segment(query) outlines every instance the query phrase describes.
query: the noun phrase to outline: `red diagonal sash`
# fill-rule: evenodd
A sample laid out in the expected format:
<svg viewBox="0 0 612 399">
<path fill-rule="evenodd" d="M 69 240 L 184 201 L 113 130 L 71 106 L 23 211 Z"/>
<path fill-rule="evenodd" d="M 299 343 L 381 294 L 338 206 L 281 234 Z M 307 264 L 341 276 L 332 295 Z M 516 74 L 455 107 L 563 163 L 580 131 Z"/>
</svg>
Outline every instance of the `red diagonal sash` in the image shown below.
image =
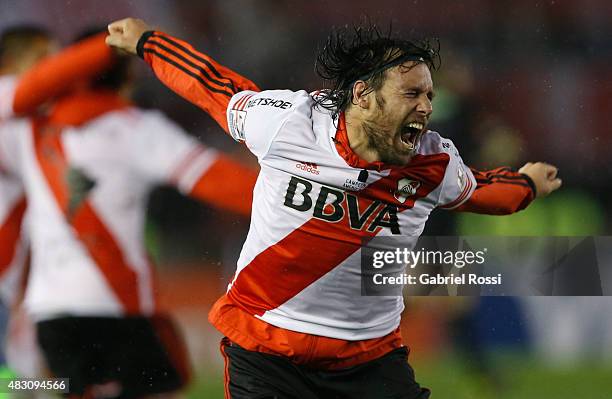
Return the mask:
<svg viewBox="0 0 612 399">
<path fill-rule="evenodd" d="M 65 216 L 68 223 L 72 226 L 74 234 L 85 247 L 93 260 L 99 268 L 127 314 L 137 314 L 141 312 L 138 285 L 138 277 L 134 270 L 127 263 L 120 248 L 112 235 L 104 223 L 98 216 L 89 201 L 85 199 L 75 209 L 69 209 L 69 188 L 67 183 L 68 165 L 61 142 L 61 129 L 45 124 L 44 120 L 39 119 L 33 121 L 33 137 L 36 156 L 41 170 L 52 192 L 61 211 Z"/>
<path fill-rule="evenodd" d="M 330 271 L 362 247 L 362 240 L 376 236 L 381 229 L 377 228 L 373 231 L 352 229 L 347 216 L 333 224 L 313 217 L 294 230 L 278 242 L 261 252 L 241 271 L 227 294 L 234 302 L 252 314 L 260 315 L 283 304 Z M 449 160 L 446 154 L 427 156 L 417 156 L 409 168 L 392 170 L 389 176 L 381 179 L 362 191 L 354 193 L 359 199 L 359 211 L 362 215 L 374 200 L 385 204 L 396 204 L 399 212 L 412 208 L 416 200 L 425 197 L 441 183 Z M 403 203 L 399 203 L 394 197 L 398 180 L 406 177 L 422 182 L 415 195 L 410 197 Z M 376 216 L 370 215 L 367 219 L 371 220 Z M 346 208 L 346 203 L 341 204 Z"/>
</svg>

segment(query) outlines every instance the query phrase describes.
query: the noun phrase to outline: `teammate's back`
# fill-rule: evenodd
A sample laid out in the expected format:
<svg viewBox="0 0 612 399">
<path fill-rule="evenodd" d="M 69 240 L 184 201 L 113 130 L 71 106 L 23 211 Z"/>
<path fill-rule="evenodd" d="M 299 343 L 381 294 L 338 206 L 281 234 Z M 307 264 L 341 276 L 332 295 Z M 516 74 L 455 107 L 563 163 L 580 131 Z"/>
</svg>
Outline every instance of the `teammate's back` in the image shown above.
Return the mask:
<svg viewBox="0 0 612 399">
<path fill-rule="evenodd" d="M 196 181 L 215 160 L 216 152 L 204 148 L 158 112 L 138 110 L 125 104 L 108 102 L 99 106 L 100 116 L 87 121 L 78 120 L 74 112 L 61 112 L 64 106 L 74 111 L 72 101 L 59 103 L 53 118 L 55 123 L 39 127 L 37 122 L 24 120 L 7 125 L 3 130 L 2 151 L 22 177 L 30 198 L 30 230 L 33 246 L 32 272 L 26 305 L 35 314 L 48 316 L 59 313 L 92 314 L 152 313 L 154 309 L 153 279 L 144 247 L 143 228 L 148 195 L 155 185 L 175 183 L 184 193 L 189 193 Z M 122 272 L 113 272 L 97 265 L 96 254 L 83 250 L 82 238 L 71 222 L 85 203 L 91 210 L 97 221 L 97 229 L 90 232 L 91 226 L 80 226 L 86 239 L 100 240 L 91 247 L 109 244 L 104 262 L 115 268 L 128 267 Z M 131 291 L 136 297 L 124 296 Z M 67 179 L 57 179 L 64 174 Z"/>
</svg>

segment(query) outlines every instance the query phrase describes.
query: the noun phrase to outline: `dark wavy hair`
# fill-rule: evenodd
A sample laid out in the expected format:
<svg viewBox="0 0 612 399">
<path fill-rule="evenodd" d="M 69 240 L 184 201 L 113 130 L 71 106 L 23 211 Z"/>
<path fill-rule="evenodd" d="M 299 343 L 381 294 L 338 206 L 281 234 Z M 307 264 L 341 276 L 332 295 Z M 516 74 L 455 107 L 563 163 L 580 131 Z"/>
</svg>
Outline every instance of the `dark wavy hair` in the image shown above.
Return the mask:
<svg viewBox="0 0 612 399">
<path fill-rule="evenodd" d="M 424 39 L 417 41 L 394 38 L 390 27 L 388 33 L 382 33 L 374 23 L 369 23 L 365 26 L 347 27 L 334 29 L 317 55 L 315 70 L 318 75 L 324 79 L 326 88 L 319 93 L 315 100 L 316 104 L 331 111 L 334 119 L 347 108 L 352 98 L 354 83 L 359 80 L 365 81 L 368 86 L 367 92 L 379 89 L 384 81 L 386 71 L 390 68 L 401 64 L 407 61 L 414 61 L 418 63 L 425 63 L 432 71 L 437 69 L 440 64 L 439 47 L 439 39 Z"/>
</svg>

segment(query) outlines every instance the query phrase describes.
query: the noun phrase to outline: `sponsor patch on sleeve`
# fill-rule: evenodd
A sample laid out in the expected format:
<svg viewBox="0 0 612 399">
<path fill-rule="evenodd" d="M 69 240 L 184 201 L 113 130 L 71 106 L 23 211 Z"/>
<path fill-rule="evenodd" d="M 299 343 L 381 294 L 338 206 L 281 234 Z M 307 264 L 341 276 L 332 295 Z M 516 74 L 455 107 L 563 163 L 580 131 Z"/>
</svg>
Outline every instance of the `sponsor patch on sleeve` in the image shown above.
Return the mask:
<svg viewBox="0 0 612 399">
<path fill-rule="evenodd" d="M 229 113 L 228 124 L 229 131 L 232 137 L 237 141 L 241 142 L 245 141 L 245 137 L 244 130 L 247 112 L 241 110 L 231 109 Z"/>
<path fill-rule="evenodd" d="M 245 106 L 249 99 L 255 95 L 255 93 L 243 95 L 233 103 L 233 105 L 229 112 L 228 117 L 228 125 L 229 131 L 231 135 L 236 141 L 243 142 L 245 141 L 245 124 L 247 113 L 245 110 Z"/>
<path fill-rule="evenodd" d="M 265 106 L 273 108 L 282 109 L 289 109 L 294 105 L 290 102 L 279 99 L 263 97 L 259 97 L 261 98 L 249 99 L 247 100 L 244 107 L 246 109 L 259 106 Z"/>
</svg>

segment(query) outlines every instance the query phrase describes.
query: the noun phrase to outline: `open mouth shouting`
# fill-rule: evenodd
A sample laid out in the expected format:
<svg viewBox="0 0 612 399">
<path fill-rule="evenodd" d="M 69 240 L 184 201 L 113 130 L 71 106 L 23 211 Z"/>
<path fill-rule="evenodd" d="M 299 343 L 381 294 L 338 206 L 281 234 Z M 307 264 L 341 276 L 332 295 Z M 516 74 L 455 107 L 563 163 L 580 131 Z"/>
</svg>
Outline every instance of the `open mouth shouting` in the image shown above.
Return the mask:
<svg viewBox="0 0 612 399">
<path fill-rule="evenodd" d="M 411 122 L 407 125 L 403 127 L 400 137 L 402 142 L 407 146 L 409 150 L 416 150 L 418 146 L 420 139 L 424 133 L 425 127 L 424 123 L 419 122 Z"/>
</svg>

